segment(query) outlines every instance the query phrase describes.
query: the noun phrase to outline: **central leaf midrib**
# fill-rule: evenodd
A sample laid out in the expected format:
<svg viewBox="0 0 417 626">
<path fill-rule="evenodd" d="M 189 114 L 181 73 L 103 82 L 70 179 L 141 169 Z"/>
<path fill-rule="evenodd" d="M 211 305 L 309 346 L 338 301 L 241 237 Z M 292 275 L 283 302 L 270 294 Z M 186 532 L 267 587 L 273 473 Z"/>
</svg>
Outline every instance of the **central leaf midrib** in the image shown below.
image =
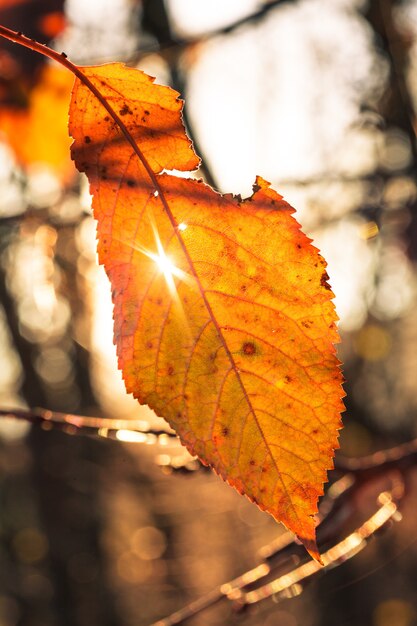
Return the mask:
<svg viewBox="0 0 417 626">
<path fill-rule="evenodd" d="M 142 164 L 150 179 L 166 212 L 190 268 L 192 276 L 194 277 L 207 311 L 230 362 L 237 380 L 241 388 L 245 400 L 252 415 L 265 446 L 276 470 L 278 477 L 287 496 L 291 507 L 298 518 L 298 515 L 293 504 L 273 454 L 264 434 L 241 377 L 235 361 L 215 316 L 212 308 L 206 296 L 205 291 L 201 282 L 180 232 L 176 221 L 165 196 L 164 191 L 158 180 L 158 175 L 153 171 L 146 158 L 134 139 L 127 127 L 119 116 L 91 80 L 79 68 L 78 78 L 93 94 L 111 116 L 120 129 L 127 140 L 132 147 L 139 160 Z"/>
</svg>

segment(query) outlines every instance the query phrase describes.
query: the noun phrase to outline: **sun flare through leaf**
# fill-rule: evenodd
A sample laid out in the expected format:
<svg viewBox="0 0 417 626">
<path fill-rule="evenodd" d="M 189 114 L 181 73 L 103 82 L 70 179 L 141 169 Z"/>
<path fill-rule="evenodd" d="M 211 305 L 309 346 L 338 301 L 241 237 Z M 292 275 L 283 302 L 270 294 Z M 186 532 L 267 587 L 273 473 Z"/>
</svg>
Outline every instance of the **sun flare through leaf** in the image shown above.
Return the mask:
<svg viewBox="0 0 417 626">
<path fill-rule="evenodd" d="M 336 449 L 342 404 L 341 375 L 334 345 L 339 339 L 325 262 L 292 215 L 294 211 L 260 176 L 256 180 L 252 197 L 247 199 L 219 194 L 199 180 L 174 176 L 166 171 L 191 171 L 200 165 L 181 121 L 182 103 L 173 89 L 154 84 L 154 79 L 141 72 L 118 64 L 79 68 L 85 78 L 75 82 L 70 110 L 70 132 L 73 138 L 72 155 L 78 169 L 88 175 L 98 227 L 98 252 L 112 285 L 114 309 L 114 333 L 119 365 L 128 391 L 169 422 L 191 453 L 213 468 L 222 478 L 297 534 L 313 557 L 320 560 L 315 541 L 315 513 Z"/>
</svg>

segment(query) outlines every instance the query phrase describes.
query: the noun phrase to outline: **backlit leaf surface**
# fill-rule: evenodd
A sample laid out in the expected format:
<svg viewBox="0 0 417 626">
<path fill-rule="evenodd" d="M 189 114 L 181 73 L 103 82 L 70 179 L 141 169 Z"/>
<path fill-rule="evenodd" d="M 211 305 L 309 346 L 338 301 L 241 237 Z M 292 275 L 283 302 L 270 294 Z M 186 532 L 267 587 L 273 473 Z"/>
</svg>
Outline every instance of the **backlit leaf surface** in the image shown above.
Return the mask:
<svg viewBox="0 0 417 626">
<path fill-rule="evenodd" d="M 259 177 L 252 197 L 246 200 L 217 193 L 201 181 L 172 176 L 162 170 L 194 170 L 200 163 L 184 131 L 178 94 L 169 88 L 155 85 L 149 76 L 119 64 L 81 69 L 97 93 L 76 80 L 70 110 L 70 132 L 74 140 L 72 154 L 78 168 L 89 176 L 95 216 L 98 221 L 98 253 L 112 284 L 114 308 L 114 333 L 119 362 L 128 391 L 169 421 L 189 450 L 215 469 L 225 480 L 295 532 L 316 559 L 314 516 L 337 442 L 341 408 L 341 376 L 333 344 L 338 341 L 335 312 L 323 260 L 292 216 L 293 209 Z"/>
</svg>

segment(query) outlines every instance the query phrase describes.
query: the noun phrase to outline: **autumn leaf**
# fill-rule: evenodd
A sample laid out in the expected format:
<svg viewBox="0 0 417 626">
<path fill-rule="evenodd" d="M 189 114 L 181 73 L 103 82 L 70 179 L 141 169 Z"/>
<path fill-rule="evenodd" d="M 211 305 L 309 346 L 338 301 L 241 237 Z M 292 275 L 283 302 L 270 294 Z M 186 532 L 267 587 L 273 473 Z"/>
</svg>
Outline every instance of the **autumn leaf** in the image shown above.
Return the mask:
<svg viewBox="0 0 417 626">
<path fill-rule="evenodd" d="M 61 68 L 48 64 L 45 56 L 37 55 L 25 48 L 0 38 L 0 137 L 5 140 L 14 152 L 17 160 L 22 167 L 38 164 L 46 165 L 60 178 L 66 181 L 74 175 L 74 168 L 68 156 L 70 143 L 67 136 L 68 110 L 68 102 L 74 78 Z M 0 5 L 0 22 L 10 27 L 14 27 L 24 30 L 29 37 L 48 42 L 62 32 L 66 23 L 63 10 L 64 0 L 1 0 Z"/>
<path fill-rule="evenodd" d="M 111 282 L 114 306 L 114 334 L 119 362 L 128 391 L 169 422 L 188 449 L 230 484 L 293 531 L 317 560 L 314 516 L 336 445 L 342 407 L 341 375 L 333 344 L 338 341 L 335 313 L 323 258 L 301 231 L 290 206 L 261 178 L 257 178 L 252 197 L 245 199 L 217 193 L 201 181 L 172 176 L 167 170 L 190 171 L 200 164 L 181 122 L 182 103 L 172 89 L 154 84 L 151 77 L 118 63 L 103 66 L 79 68 L 85 78 L 75 82 L 70 109 L 70 133 L 74 139 L 71 153 L 79 170 L 88 174 L 95 216 L 98 222 L 98 253 Z"/>
<path fill-rule="evenodd" d="M 70 73 L 58 67 L 46 64 L 41 70 L 38 81 L 28 94 L 27 107 L 3 106 L 0 110 L 0 133 L 14 152 L 19 163 L 24 167 L 36 164 L 46 165 L 62 180 L 67 181 L 73 176 L 74 168 L 69 157 L 70 142 L 67 129 L 68 119 L 68 103 L 73 83 L 73 78 Z"/>
</svg>

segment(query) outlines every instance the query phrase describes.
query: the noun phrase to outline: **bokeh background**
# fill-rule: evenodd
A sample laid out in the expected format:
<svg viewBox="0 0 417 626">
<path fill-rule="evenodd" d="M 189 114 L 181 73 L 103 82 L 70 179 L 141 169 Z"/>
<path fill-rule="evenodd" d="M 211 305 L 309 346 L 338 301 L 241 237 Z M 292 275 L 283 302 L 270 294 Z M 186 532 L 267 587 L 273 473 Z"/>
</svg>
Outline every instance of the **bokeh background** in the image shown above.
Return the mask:
<svg viewBox="0 0 417 626">
<path fill-rule="evenodd" d="M 297 218 L 327 259 L 343 336 L 339 351 L 346 379 L 347 410 L 341 442 L 344 455 L 365 454 L 417 436 L 417 160 L 416 133 L 417 65 L 417 1 L 409 0 L 66 0 L 0 0 L 0 22 L 65 52 L 79 65 L 124 60 L 178 89 L 186 100 L 185 123 L 204 164 L 199 174 L 220 191 L 250 195 L 256 173 L 265 177 L 297 208 Z M 155 460 L 183 454 L 179 446 L 139 445 L 121 433 L 117 441 L 41 429 L 19 421 L 0 419 L 0 626 L 145 626 L 261 562 L 257 551 L 282 531 L 275 522 L 207 472 L 163 473 Z M 96 265 L 94 224 L 86 182 L 75 171 L 68 155 L 67 108 L 71 77 L 36 54 L 2 41 L 0 52 L 0 408 L 44 407 L 52 410 L 117 419 L 138 419 L 161 425 L 151 412 L 126 395 L 117 368 L 112 338 L 110 293 L 103 270 Z M 238 624 L 246 626 L 410 626 L 417 623 L 417 566 L 416 481 L 412 471 L 402 521 L 347 564 L 317 579 L 298 598 L 266 603 L 245 614 L 233 614 L 228 606 L 208 610 L 188 622 L 195 626 Z"/>
</svg>

